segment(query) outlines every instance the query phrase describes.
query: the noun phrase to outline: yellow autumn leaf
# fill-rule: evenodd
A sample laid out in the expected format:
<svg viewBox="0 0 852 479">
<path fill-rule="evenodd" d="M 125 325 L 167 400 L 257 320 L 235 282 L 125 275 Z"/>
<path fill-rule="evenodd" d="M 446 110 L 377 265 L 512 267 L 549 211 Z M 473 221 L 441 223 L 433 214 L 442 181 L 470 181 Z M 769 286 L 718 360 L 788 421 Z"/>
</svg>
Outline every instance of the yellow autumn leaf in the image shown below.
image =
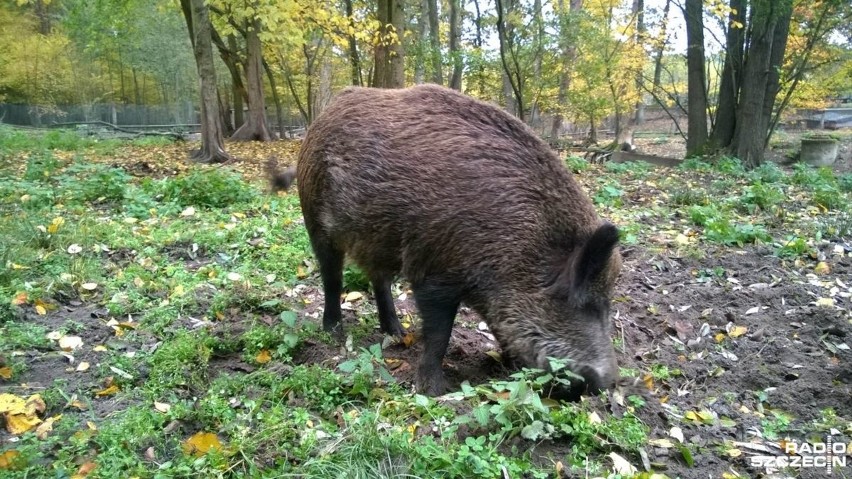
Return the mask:
<svg viewBox="0 0 852 479">
<path fill-rule="evenodd" d="M 60 217 L 58 217 L 53 219 L 51 223 L 47 228 L 47 232 L 51 234 L 55 234 L 64 223 L 64 219 Z"/>
<path fill-rule="evenodd" d="M 155 401 L 154 402 L 154 408 L 158 411 L 162 413 L 166 413 L 170 411 L 171 405 L 167 403 L 163 403 Z"/>
<path fill-rule="evenodd" d="M 41 423 L 43 421 L 35 416 L 31 416 L 24 414 L 9 414 L 5 416 L 6 427 L 9 432 L 14 435 L 20 435 L 32 429 Z"/>
<path fill-rule="evenodd" d="M 204 455 L 209 451 L 214 449 L 222 451 L 222 445 L 216 434 L 205 432 L 198 432 L 188 439 L 182 444 L 182 449 L 185 454 L 200 457 Z"/>
<path fill-rule="evenodd" d="M 265 364 L 271 361 L 271 356 L 269 351 L 265 349 L 262 349 L 257 355 L 255 359 L 257 363 L 261 364 Z"/>
<path fill-rule="evenodd" d="M 95 392 L 96 396 L 101 397 L 106 396 L 113 395 L 120 391 L 120 389 L 118 385 L 114 384 L 102 390 Z"/>
<path fill-rule="evenodd" d="M 728 333 L 730 337 L 734 338 L 739 337 L 743 335 L 747 332 L 747 327 L 743 326 L 734 326 L 730 331 L 729 333 Z"/>
<path fill-rule="evenodd" d="M 718 343 L 721 343 L 725 338 L 725 334 L 723 333 L 719 333 L 714 336 L 714 340 Z"/>
<path fill-rule="evenodd" d="M 8 380 L 9 379 L 11 379 L 13 372 L 11 368 L 9 367 L 0 367 L 0 378 Z"/>
<path fill-rule="evenodd" d="M 47 311 L 45 307 L 41 305 L 36 305 L 35 308 L 37 314 L 42 315 L 46 315 L 47 313 Z"/>
<path fill-rule="evenodd" d="M 22 462 L 23 462 L 19 452 L 15 450 L 7 450 L 0 454 L 0 470 L 16 470 L 21 469 L 23 465 Z"/>
<path fill-rule="evenodd" d="M 824 275 L 829 273 L 830 272 L 830 268 L 828 264 L 823 261 L 818 263 L 814 269 L 814 272 L 819 275 Z"/>
<path fill-rule="evenodd" d="M 357 301 L 363 297 L 363 294 L 360 292 L 354 291 L 349 293 L 345 296 L 344 301 L 349 302 Z"/>
<path fill-rule="evenodd" d="M 39 439 L 43 440 L 47 438 L 49 432 L 53 431 L 53 424 L 60 419 L 61 419 L 62 415 L 60 414 L 46 419 L 43 423 L 38 426 L 36 430 L 36 434 Z"/>
<path fill-rule="evenodd" d="M 25 410 L 26 401 L 24 399 L 12 394 L 5 393 L 0 395 L 0 413 L 23 414 Z"/>
<path fill-rule="evenodd" d="M 413 333 L 409 332 L 402 339 L 403 343 L 406 347 L 410 347 L 415 341 L 415 337 Z"/>
</svg>

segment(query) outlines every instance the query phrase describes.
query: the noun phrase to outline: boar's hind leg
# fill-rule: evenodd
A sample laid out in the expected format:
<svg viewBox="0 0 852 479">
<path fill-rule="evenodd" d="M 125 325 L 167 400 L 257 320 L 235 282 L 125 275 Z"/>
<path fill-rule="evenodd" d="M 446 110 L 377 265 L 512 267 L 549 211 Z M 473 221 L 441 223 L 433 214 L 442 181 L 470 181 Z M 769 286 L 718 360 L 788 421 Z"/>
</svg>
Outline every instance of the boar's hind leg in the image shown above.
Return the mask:
<svg viewBox="0 0 852 479">
<path fill-rule="evenodd" d="M 446 353 L 452 331 L 454 320 L 459 304 L 459 300 L 444 288 L 429 285 L 427 280 L 426 284 L 417 285 L 413 287 L 415 300 L 422 319 L 424 350 L 418 369 L 417 380 L 417 390 L 422 393 L 434 396 L 445 393 L 445 382 L 442 367 L 443 359 Z"/>
<path fill-rule="evenodd" d="M 314 251 L 320 266 L 320 271 L 324 287 L 325 307 L 323 315 L 323 327 L 326 332 L 341 333 L 340 322 L 342 317 L 340 299 L 342 291 L 343 271 L 344 253 L 324 242 L 315 241 L 314 246 Z"/>
<path fill-rule="evenodd" d="M 385 333 L 400 337 L 404 335 L 404 331 L 397 316 L 391 291 L 391 282 L 390 278 L 378 276 L 371 279 L 371 281 L 374 289 L 378 312 L 381 331 Z"/>
</svg>

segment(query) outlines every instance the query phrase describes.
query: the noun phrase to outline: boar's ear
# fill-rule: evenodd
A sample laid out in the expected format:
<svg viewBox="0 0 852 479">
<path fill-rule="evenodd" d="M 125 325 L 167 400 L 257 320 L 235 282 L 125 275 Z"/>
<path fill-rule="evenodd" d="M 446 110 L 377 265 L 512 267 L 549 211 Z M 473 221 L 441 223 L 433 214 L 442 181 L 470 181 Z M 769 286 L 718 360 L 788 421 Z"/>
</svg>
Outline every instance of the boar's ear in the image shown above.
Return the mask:
<svg viewBox="0 0 852 479">
<path fill-rule="evenodd" d="M 578 252 L 573 264 L 571 287 L 572 292 L 576 299 L 583 301 L 588 293 L 604 288 L 607 280 L 604 276 L 608 267 L 619 238 L 619 230 L 610 223 L 604 223 L 595 230 Z"/>
</svg>

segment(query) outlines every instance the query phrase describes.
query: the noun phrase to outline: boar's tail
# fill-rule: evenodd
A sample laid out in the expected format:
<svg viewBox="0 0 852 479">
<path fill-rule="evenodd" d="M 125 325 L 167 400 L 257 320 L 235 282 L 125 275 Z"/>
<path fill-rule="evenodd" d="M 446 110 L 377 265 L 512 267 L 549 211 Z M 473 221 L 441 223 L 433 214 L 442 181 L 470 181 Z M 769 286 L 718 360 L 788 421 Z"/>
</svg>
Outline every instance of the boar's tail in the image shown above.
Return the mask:
<svg viewBox="0 0 852 479">
<path fill-rule="evenodd" d="M 267 161 L 266 167 L 267 173 L 270 179 L 270 183 L 273 191 L 275 192 L 289 189 L 296 177 L 296 167 L 292 166 L 282 171 L 278 169 L 278 164 L 276 159 L 273 157 Z"/>
</svg>

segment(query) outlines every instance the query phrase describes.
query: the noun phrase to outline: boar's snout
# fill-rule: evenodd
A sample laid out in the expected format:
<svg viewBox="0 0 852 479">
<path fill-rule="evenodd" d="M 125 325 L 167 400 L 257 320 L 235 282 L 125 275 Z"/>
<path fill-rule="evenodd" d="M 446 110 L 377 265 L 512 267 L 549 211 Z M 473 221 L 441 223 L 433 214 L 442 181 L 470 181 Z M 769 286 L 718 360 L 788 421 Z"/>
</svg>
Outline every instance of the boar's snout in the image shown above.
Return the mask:
<svg viewBox="0 0 852 479">
<path fill-rule="evenodd" d="M 603 391 L 613 388 L 616 384 L 616 380 L 618 369 L 614 360 L 609 364 L 602 368 L 598 368 L 591 366 L 583 366 L 576 368 L 573 372 L 583 378 L 583 381 L 572 381 L 569 386 L 553 383 L 549 389 L 548 396 L 554 399 L 559 399 L 573 401 L 579 400 L 581 395 L 597 394 Z"/>
</svg>

